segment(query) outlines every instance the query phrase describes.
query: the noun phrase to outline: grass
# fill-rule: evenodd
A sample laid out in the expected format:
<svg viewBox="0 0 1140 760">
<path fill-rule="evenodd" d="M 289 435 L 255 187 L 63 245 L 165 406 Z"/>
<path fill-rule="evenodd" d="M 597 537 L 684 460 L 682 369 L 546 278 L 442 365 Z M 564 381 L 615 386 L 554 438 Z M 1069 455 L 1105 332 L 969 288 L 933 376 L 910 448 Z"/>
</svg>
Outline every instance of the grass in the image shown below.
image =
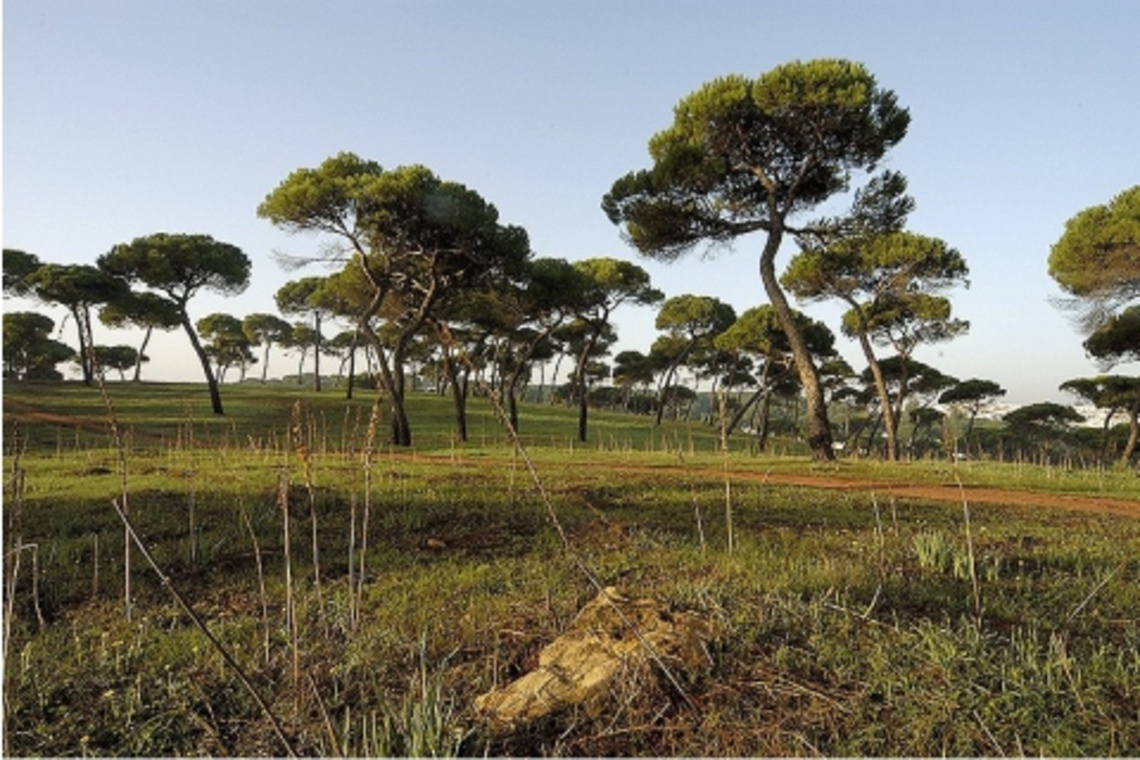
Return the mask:
<svg viewBox="0 0 1140 760">
<path fill-rule="evenodd" d="M 226 390 L 227 418 L 211 419 L 200 389 L 157 386 L 111 386 L 112 400 L 130 437 L 127 461 L 132 519 L 159 564 L 264 696 L 290 743 L 285 747 L 227 664 L 154 576 L 138 564 L 132 569 L 135 613 L 128 621 L 122 598 L 122 526 L 109 504 L 122 485 L 95 392 L 69 385 L 28 393 L 6 386 L 6 473 L 23 472 L 24 489 L 4 494 L 9 579 L 14 539 L 37 548 L 36 585 L 26 556 L 5 601 L 12 603 L 4 672 L 5 748 L 12 755 L 284 755 L 610 754 L 697 755 L 1137 755 L 1140 738 L 1140 521 L 1118 516 L 971 505 L 968 537 L 960 504 L 877 498 L 873 494 L 735 481 L 729 494 L 734 538 L 729 551 L 723 482 L 664 467 L 724 468 L 713 430 L 695 424 L 653 428 L 643 419 L 593 414 L 590 445 L 573 444 L 573 411 L 524 405 L 522 433 L 575 555 L 566 553 L 520 458 L 512 454 L 488 404 L 473 400 L 470 443 L 451 441 L 447 400 L 415 397 L 411 416 L 417 444 L 413 452 L 377 451 L 368 470 L 362 456 L 372 399 L 243 387 Z M 595 708 L 571 711 L 503 735 L 482 724 L 470 707 L 476 695 L 522 674 L 595 592 L 579 561 L 606 584 L 701 613 L 717 625 L 707 667 L 682 675 L 687 702 L 665 683 L 629 681 Z M 958 471 L 965 482 L 1110 495 L 1137 494 L 1134 475 L 967 463 Z M 953 472 L 937 461 L 896 465 L 847 461 L 823 469 L 878 480 L 952 482 Z M 814 468 L 802 455 L 756 456 L 743 440 L 728 458 L 731 471 L 802 472 Z M 300 398 L 312 491 L 290 434 L 293 403 Z M 363 583 L 360 552 L 366 494 L 370 505 Z M 17 454 L 11 421 L 19 411 L 25 450 Z M 310 535 L 316 517 L 320 588 Z M 288 510 L 292 540 L 283 543 L 283 505 Z M 636 465 L 614 477 L 612 462 Z"/>
</svg>

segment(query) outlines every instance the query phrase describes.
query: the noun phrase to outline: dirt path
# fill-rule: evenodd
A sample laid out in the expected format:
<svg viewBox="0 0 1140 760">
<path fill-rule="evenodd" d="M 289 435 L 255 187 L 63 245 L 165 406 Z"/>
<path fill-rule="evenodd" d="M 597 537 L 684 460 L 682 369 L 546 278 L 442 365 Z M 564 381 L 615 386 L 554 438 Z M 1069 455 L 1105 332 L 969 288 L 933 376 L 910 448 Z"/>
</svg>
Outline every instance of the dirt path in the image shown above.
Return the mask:
<svg viewBox="0 0 1140 760">
<path fill-rule="evenodd" d="M 854 490 L 870 492 L 883 496 L 933 501 L 962 502 L 963 490 L 956 484 L 909 484 L 890 481 L 795 473 L 762 473 L 746 471 L 731 471 L 731 481 L 839 490 Z M 964 491 L 968 503 L 1065 509 L 1140 518 L 1140 500 L 1061 494 L 1049 492 L 966 485 Z M 591 462 L 590 468 L 614 472 L 665 473 L 679 477 L 696 477 L 723 480 L 724 470 L 712 468 L 689 468 L 677 466 L 656 467 Z"/>
</svg>

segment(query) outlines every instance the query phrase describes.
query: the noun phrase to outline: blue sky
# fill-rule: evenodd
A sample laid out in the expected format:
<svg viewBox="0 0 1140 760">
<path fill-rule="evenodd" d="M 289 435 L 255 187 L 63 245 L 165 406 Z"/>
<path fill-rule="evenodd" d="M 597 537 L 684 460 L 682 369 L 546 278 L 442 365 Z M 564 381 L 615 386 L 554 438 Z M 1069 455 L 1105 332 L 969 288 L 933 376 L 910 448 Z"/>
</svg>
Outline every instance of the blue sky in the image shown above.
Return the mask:
<svg viewBox="0 0 1140 760">
<path fill-rule="evenodd" d="M 714 295 L 742 310 L 764 301 L 757 273 L 760 238 L 741 239 L 732 252 L 663 265 L 636 256 L 598 207 L 615 178 L 648 165 L 647 141 L 670 123 L 675 103 L 709 79 L 733 72 L 754 77 L 788 60 L 838 56 L 861 61 L 911 110 L 911 130 L 887 163 L 907 175 L 918 206 L 909 227 L 957 246 L 971 267 L 971 288 L 953 293 L 956 315 L 972 322 L 969 336 L 915 354 L 954 376 L 994 378 L 1008 388 L 1010 401 L 1066 400 L 1056 387 L 1067 378 L 1097 373 L 1065 316 L 1048 302 L 1059 291 L 1045 272 L 1049 250 L 1072 215 L 1140 182 L 1140 43 L 1140 5 L 1133 0 L 958 2 L 703 0 L 526 1 L 74 0 L 5 0 L 3 7 L 3 247 L 30 250 L 49 262 L 90 262 L 118 243 L 158 231 L 204 233 L 241 247 L 253 261 L 252 285 L 241 297 L 226 300 L 203 294 L 190 305 L 193 319 L 218 310 L 240 315 L 274 310 L 272 295 L 287 280 L 325 270 L 283 271 L 273 252 L 302 256 L 317 250 L 318 238 L 286 235 L 255 216 L 256 205 L 290 172 L 346 149 L 388 167 L 420 162 L 444 178 L 464 183 L 496 205 L 504 222 L 526 227 L 537 256 L 629 258 L 644 266 L 666 295 Z M 182 333 L 157 334 L 143 375 L 151 379 L 201 379 Z M 622 347 L 646 351 L 654 336 L 652 309 L 631 310 L 617 315 Z M 838 330 L 838 309 L 810 304 L 804 310 Z M 134 333 L 97 329 L 98 343 L 135 343 Z M 864 366 L 855 345 L 841 338 L 841 350 L 858 370 Z M 271 374 L 293 370 L 295 362 L 274 355 Z M 29 302 L 6 299 L 4 310 L 30 309 Z M 75 344 L 70 324 L 62 338 Z"/>
</svg>

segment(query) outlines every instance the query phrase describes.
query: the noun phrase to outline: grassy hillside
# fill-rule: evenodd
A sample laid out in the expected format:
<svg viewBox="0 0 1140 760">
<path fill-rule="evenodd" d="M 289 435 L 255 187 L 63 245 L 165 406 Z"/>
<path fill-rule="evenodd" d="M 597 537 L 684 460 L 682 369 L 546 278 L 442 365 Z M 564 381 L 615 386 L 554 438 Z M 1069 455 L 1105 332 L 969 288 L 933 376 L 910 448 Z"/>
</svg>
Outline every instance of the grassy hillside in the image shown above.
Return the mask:
<svg viewBox="0 0 1140 760">
<path fill-rule="evenodd" d="M 413 397 L 414 451 L 393 451 L 368 432 L 373 398 L 244 386 L 224 389 L 228 415 L 214 419 L 201 387 L 169 385 L 113 386 L 109 389 L 125 444 L 112 448 L 105 409 L 97 391 L 69 385 L 5 386 L 5 748 L 9 754 L 448 754 L 1004 754 L 1137 755 L 1140 740 L 1140 519 L 1085 512 L 927 502 L 849 490 L 773 485 L 768 474 L 819 471 L 788 442 L 783 456 L 757 456 L 742 437 L 728 456 L 718 452 L 716 431 L 700 424 L 653 428 L 648 418 L 592 414 L 590 444 L 574 443 L 575 415 L 559 407 L 525 406 L 520 427 L 538 480 L 506 437 L 486 399 L 472 400 L 469 443 L 453 440 L 448 399 Z M 597 588 L 607 584 L 705 616 L 717 629 L 706 666 L 680 675 L 679 690 L 660 678 L 627 678 L 598 704 L 503 733 L 484 725 L 471 707 L 475 696 L 524 673 Z M 1138 498 L 1135 474 L 963 463 L 954 473 L 941 463 L 842 462 L 825 473 L 889 481 L 954 481 Z M 124 506 L 167 583 L 132 550 L 127 614 L 124 527 L 112 504 Z M 177 591 L 218 642 L 214 644 L 171 595 Z M 238 679 L 235 663 L 267 705 L 264 711 Z"/>
</svg>

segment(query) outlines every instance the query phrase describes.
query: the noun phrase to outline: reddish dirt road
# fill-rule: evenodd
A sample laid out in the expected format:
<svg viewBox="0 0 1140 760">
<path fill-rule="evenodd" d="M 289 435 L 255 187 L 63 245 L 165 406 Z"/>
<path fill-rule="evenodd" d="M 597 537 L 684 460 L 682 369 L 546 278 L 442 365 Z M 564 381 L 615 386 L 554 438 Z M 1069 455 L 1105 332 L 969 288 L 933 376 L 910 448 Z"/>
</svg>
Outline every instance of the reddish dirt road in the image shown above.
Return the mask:
<svg viewBox="0 0 1140 760">
<path fill-rule="evenodd" d="M 792 473 L 763 473 L 743 471 L 731 471 L 731 481 L 839 490 L 854 490 L 872 492 L 878 495 L 921 500 L 956 502 L 961 503 L 964 495 L 967 503 L 1065 509 L 1140 518 L 1140 501 L 1128 499 L 975 486 L 960 487 L 956 484 L 910 484 L 891 481 L 852 478 L 848 477 Z M 610 465 L 593 462 L 589 466 L 593 469 L 601 469 L 616 472 L 667 473 L 673 475 L 724 480 L 724 470 L 714 468 L 654 467 L 619 464 Z"/>
</svg>

